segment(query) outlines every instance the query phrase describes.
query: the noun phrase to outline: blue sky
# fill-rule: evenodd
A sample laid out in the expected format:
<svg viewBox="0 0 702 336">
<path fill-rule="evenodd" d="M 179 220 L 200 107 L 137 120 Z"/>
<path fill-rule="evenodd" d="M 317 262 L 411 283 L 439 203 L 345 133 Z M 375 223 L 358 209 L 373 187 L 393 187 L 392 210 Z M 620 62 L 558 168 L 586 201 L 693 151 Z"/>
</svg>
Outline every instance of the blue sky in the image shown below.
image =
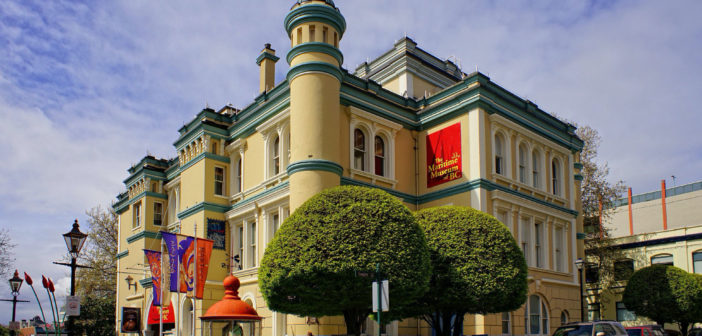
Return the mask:
<svg viewBox="0 0 702 336">
<path fill-rule="evenodd" d="M 8 228 L 16 244 L 16 267 L 38 279 L 42 273 L 54 278 L 62 294 L 68 286 L 68 268 L 51 264 L 66 253 L 61 235 L 69 230 L 74 217 L 85 224 L 85 210 L 98 205 L 108 206 L 122 189 L 127 168 L 148 153 L 161 157 L 173 158 L 177 129 L 207 105 L 217 108 L 229 103 L 244 108 L 258 92 L 258 69 L 254 61 L 265 43 L 271 43 L 282 57 L 290 47 L 281 22 L 294 1 L 237 1 L 231 0 L 189 1 L 77 1 L 5 0 L 0 2 L 0 158 L 0 228 Z M 448 0 L 434 1 L 396 0 L 336 0 L 349 26 L 340 46 L 349 70 L 391 48 L 394 42 L 406 35 L 436 57 L 456 59 L 466 73 L 477 68 L 498 84 L 561 118 L 598 129 L 602 138 L 600 159 L 609 163 L 612 180 L 622 179 L 638 194 L 657 189 L 662 178 L 672 185 L 671 174 L 677 177 L 676 185 L 702 180 L 702 137 L 698 136 L 702 119 L 696 99 L 702 91 L 702 26 L 700 1 L 500 1 Z M 18 318 L 29 318 L 38 313 L 36 302 L 18 306 Z M 10 319 L 10 304 L 0 304 L 0 323 Z M 277 81 L 283 80 L 287 67 L 283 56 L 277 66 Z M 3 280 L 0 297 L 9 297 L 9 288 Z M 23 287 L 21 298 L 32 299 L 29 288 Z"/>
</svg>

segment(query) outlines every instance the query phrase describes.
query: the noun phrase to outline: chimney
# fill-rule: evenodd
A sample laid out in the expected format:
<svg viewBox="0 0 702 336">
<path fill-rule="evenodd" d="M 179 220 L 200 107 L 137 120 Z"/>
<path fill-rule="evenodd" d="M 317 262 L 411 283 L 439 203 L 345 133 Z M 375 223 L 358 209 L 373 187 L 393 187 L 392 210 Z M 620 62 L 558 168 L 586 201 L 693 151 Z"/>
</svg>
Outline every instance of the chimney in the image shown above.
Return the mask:
<svg viewBox="0 0 702 336">
<path fill-rule="evenodd" d="M 275 84 L 275 64 L 279 59 L 275 54 L 275 50 L 271 48 L 271 43 L 266 43 L 261 53 L 258 57 L 256 61 L 260 68 L 260 93 L 263 93 L 273 88 Z"/>
<path fill-rule="evenodd" d="M 629 223 L 629 227 L 630 235 L 634 235 L 633 224 L 633 220 L 632 201 L 632 189 L 628 187 L 628 205 Z"/>
</svg>

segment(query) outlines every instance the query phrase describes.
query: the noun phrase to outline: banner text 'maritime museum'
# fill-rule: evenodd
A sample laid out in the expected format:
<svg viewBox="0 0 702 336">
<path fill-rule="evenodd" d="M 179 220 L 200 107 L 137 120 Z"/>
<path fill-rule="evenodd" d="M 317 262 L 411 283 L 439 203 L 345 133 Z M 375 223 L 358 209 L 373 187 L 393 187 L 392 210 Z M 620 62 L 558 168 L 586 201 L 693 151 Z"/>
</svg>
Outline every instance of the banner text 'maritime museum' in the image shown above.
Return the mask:
<svg viewBox="0 0 702 336">
<path fill-rule="evenodd" d="M 463 177 L 462 176 L 462 163 L 461 140 L 461 135 L 460 122 L 438 131 L 427 135 L 426 139 L 427 157 L 427 187 L 431 187 Z"/>
</svg>

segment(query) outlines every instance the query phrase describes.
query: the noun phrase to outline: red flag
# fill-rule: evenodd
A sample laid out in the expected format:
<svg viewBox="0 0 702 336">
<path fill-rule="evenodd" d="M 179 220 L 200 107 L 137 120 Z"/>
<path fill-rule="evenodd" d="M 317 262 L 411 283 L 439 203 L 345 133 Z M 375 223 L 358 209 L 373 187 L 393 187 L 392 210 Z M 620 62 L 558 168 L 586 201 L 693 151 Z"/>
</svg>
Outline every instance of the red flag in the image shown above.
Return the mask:
<svg viewBox="0 0 702 336">
<path fill-rule="evenodd" d="M 47 278 L 43 275 L 42 276 L 42 284 L 44 288 L 48 288 L 49 287 Z"/>
<path fill-rule="evenodd" d="M 33 285 L 33 282 L 31 277 L 25 272 L 24 271 L 25 280 L 29 286 Z"/>
<path fill-rule="evenodd" d="M 54 284 L 52 280 L 49 277 L 48 282 L 48 286 L 51 293 L 52 291 L 52 294 L 55 290 Z"/>
<path fill-rule="evenodd" d="M 213 240 L 205 239 L 201 238 L 197 238 L 197 247 L 196 256 L 197 260 L 196 265 L 196 282 L 197 286 L 195 294 L 196 298 L 203 299 L 204 287 L 207 277 L 209 265 L 210 258 L 213 246 Z"/>
</svg>

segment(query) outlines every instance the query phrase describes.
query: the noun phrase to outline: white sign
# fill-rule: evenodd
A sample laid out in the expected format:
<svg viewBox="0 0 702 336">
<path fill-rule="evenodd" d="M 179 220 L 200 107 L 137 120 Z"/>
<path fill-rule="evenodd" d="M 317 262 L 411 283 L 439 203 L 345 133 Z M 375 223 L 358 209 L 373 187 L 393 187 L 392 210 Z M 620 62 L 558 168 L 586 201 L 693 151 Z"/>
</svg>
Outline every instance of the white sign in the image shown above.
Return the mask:
<svg viewBox="0 0 702 336">
<path fill-rule="evenodd" d="M 381 303 L 381 311 L 389 311 L 389 280 L 384 280 L 381 282 L 372 282 L 372 292 L 373 312 L 378 312 L 378 298 L 380 297 Z M 379 295 L 378 291 L 380 290 L 380 295 Z M 381 284 L 381 286 L 378 285 Z"/>
<path fill-rule="evenodd" d="M 76 296 L 67 296 L 66 299 L 66 314 L 69 316 L 79 316 L 80 314 L 80 297 Z"/>
</svg>

